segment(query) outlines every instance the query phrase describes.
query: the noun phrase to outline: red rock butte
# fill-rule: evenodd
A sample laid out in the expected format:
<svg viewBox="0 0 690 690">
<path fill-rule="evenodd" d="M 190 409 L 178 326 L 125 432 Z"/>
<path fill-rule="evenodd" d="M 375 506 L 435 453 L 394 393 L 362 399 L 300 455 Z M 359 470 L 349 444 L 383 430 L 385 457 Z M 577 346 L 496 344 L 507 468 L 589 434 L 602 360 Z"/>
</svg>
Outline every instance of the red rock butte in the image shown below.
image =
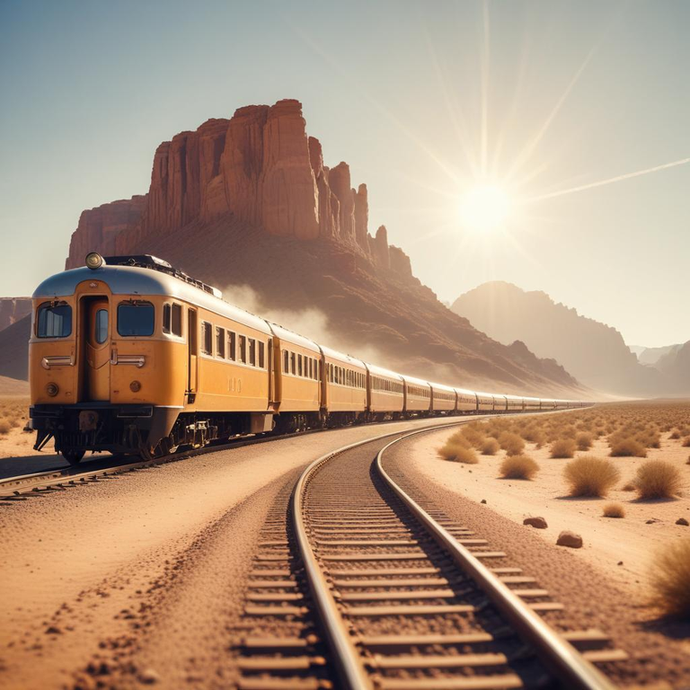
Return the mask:
<svg viewBox="0 0 690 690">
<path fill-rule="evenodd" d="M 237 220 L 262 229 L 270 235 L 289 236 L 304 241 L 322 239 L 336 243 L 368 259 L 380 269 L 389 270 L 404 279 L 412 276 L 410 260 L 399 248 L 388 245 L 386 228 L 382 225 L 373 238 L 368 231 L 368 193 L 365 183 L 353 189 L 349 166 L 343 161 L 331 169 L 324 165 L 321 143 L 308 135 L 300 101 L 286 98 L 272 106 L 260 105 L 239 108 L 231 119 L 210 119 L 194 131 L 182 132 L 160 145 L 155 153 L 150 187 L 147 194 L 105 204 L 82 213 L 76 230 L 72 235 L 66 269 L 80 266 L 89 251 L 97 250 L 105 254 L 127 254 L 146 239 L 197 221 L 208 223 L 230 214 Z"/>
</svg>

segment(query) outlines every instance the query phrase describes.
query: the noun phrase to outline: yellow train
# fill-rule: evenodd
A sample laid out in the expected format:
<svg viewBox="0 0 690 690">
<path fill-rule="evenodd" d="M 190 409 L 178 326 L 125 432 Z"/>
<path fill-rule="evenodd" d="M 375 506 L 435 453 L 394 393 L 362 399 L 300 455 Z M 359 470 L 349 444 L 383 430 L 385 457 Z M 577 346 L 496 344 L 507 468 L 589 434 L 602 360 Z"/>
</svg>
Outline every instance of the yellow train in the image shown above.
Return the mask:
<svg viewBox="0 0 690 690">
<path fill-rule="evenodd" d="M 170 453 L 179 446 L 198 446 L 237 435 L 292 431 L 414 416 L 496 411 L 554 409 L 584 406 L 579 402 L 479 393 L 410 377 L 365 362 L 329 348 L 223 301 L 219 291 L 173 268 L 169 263 L 149 255 L 104 258 L 91 252 L 84 267 L 62 272 L 47 279 L 34 291 L 30 362 L 31 414 L 38 450 L 52 438 L 56 448 L 72 465 L 79 462 L 86 451 L 109 451 L 149 455 Z"/>
</svg>

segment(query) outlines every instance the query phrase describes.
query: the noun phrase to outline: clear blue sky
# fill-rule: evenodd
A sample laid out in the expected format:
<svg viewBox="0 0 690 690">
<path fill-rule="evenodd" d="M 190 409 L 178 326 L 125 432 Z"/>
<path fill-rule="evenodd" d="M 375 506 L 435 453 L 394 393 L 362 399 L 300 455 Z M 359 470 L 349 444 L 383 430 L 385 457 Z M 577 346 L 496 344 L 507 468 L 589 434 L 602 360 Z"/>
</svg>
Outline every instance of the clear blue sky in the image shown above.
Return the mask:
<svg viewBox="0 0 690 690">
<path fill-rule="evenodd" d="M 367 182 L 370 192 L 370 231 L 385 222 L 391 242 L 402 246 L 411 256 L 416 275 L 448 302 L 485 280 L 503 279 L 527 289 L 540 289 L 584 314 L 619 328 L 629 344 L 661 345 L 690 339 L 687 304 L 690 293 L 690 164 L 684 164 L 602 186 L 527 203 L 529 199 L 685 159 L 690 156 L 690 90 L 688 86 L 690 3 L 679 0 L 604 2 L 599 0 L 410 2 L 403 0 L 368 2 L 82 2 L 1 1 L 0 8 L 0 230 L 3 240 L 0 277 L 1 295 L 29 294 L 45 274 L 60 270 L 81 210 L 147 191 L 155 146 L 182 130 L 194 128 L 210 117 L 230 117 L 237 107 L 292 97 L 302 101 L 309 132 L 321 139 L 327 164 L 349 161 L 354 183 Z M 488 181 L 510 190 L 513 205 L 504 229 L 481 233 L 464 227 L 459 209 L 468 187 Z M 505 178 L 514 166 L 522 185 L 509 185 Z"/>
</svg>

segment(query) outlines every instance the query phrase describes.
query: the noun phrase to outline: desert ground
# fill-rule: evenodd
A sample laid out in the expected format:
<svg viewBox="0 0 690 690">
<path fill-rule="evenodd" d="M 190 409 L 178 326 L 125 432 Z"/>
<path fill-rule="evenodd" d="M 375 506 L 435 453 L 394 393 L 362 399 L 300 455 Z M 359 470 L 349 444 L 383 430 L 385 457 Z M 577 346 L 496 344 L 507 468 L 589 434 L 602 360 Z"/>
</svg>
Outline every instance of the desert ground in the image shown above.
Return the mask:
<svg viewBox="0 0 690 690">
<path fill-rule="evenodd" d="M 532 418 L 506 419 L 473 424 L 463 433 L 476 447 L 470 462 L 447 460 L 438 452 L 456 432 L 441 431 L 419 437 L 410 456 L 415 470 L 435 483 L 476 502 L 486 501 L 493 510 L 521 525 L 526 518 L 543 516 L 548 526 L 542 529 L 524 526 L 550 544 L 555 544 L 560 531 L 569 530 L 582 536 L 583 546 L 576 555 L 595 567 L 641 604 L 650 597 L 655 562 L 665 546 L 683 538 L 690 538 L 690 403 L 602 405 L 593 409 Z M 610 487 L 599 496 L 574 495 L 564 473 L 567 464 L 584 457 L 603 459 L 615 469 Z M 649 461 L 663 461 L 677 471 L 678 481 L 669 496 L 643 498 L 636 486 L 638 470 Z M 525 448 L 515 455 L 532 458 L 538 467 L 532 479 L 505 478 L 500 470 L 510 452 L 511 433 L 520 436 Z M 564 457 L 552 457 L 553 443 L 572 438 L 572 448 L 565 448 Z M 485 440 L 495 437 L 497 444 L 488 444 L 494 455 L 481 453 Z M 612 511 L 624 517 L 604 517 L 604 509 L 616 503 Z M 629 448 L 611 446 L 629 439 L 638 441 Z M 612 457 L 612 451 L 625 454 Z"/>
</svg>

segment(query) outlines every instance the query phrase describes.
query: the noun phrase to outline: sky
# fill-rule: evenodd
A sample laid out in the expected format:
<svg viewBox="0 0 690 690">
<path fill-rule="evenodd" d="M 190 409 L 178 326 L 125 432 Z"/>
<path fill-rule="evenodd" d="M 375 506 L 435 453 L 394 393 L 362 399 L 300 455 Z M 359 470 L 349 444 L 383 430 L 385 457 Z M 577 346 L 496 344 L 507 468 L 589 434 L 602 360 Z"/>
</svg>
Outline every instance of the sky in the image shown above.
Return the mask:
<svg viewBox="0 0 690 690">
<path fill-rule="evenodd" d="M 210 117 L 230 117 L 237 107 L 295 97 L 302 102 L 308 132 L 322 141 L 326 165 L 349 162 L 355 186 L 364 181 L 369 188 L 370 232 L 385 223 L 390 241 L 410 254 L 415 274 L 446 302 L 488 280 L 506 280 L 528 290 L 541 290 L 580 313 L 618 328 L 629 345 L 660 346 L 690 340 L 687 305 L 690 288 L 690 93 L 688 86 L 690 3 L 683 0 L 496 0 L 335 2 L 85 1 L 0 0 L 0 238 L 0 296 L 27 295 L 47 275 L 61 270 L 81 210 L 148 191 L 154 148 L 181 130 L 194 129 Z M 490 204 L 472 204 L 488 188 Z M 500 218 L 486 218 L 499 208 Z"/>
</svg>

